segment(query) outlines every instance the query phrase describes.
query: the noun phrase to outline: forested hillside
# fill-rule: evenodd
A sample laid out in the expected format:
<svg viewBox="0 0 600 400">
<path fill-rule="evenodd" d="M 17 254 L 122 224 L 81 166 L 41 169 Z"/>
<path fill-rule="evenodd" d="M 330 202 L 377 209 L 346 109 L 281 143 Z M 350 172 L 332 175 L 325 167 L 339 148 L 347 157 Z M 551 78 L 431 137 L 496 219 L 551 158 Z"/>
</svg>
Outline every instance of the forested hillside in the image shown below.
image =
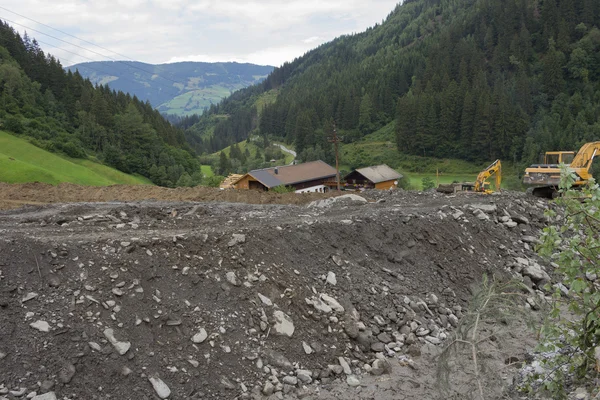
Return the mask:
<svg viewBox="0 0 600 400">
<path fill-rule="evenodd" d="M 596 0 L 406 0 L 393 11 L 384 22 L 362 33 L 338 38 L 275 70 L 262 84 L 239 91 L 215 107 L 185 133 L 197 150 L 209 152 L 244 138 L 251 132 L 278 137 L 295 145 L 301 159 L 307 160 L 318 154 L 330 152 L 329 136 L 334 122 L 346 142 L 355 141 L 391 122 L 396 122 L 398 150 L 403 153 L 432 157 L 450 157 L 481 162 L 499 158 L 515 161 L 535 160 L 541 150 L 577 149 L 581 142 L 600 138 L 600 3 Z M 254 105 L 262 95 L 277 88 L 277 99 L 259 109 Z"/>
<path fill-rule="evenodd" d="M 135 173 L 148 177 L 155 183 L 167 186 L 188 185 L 200 179 L 200 167 L 182 131 L 172 126 L 148 103 L 124 93 L 111 90 L 105 86 L 96 86 L 76 72 L 65 72 L 57 59 L 43 52 L 35 41 L 26 36 L 22 38 L 9 24 L 0 23 L 0 129 L 29 138 L 32 143 L 49 151 L 62 153 L 75 158 L 95 157 L 108 165 L 127 173 Z"/>
<path fill-rule="evenodd" d="M 184 62 L 155 65 L 130 61 L 100 61 L 98 62 L 89 62 L 73 65 L 67 68 L 73 72 L 78 71 L 85 78 L 89 78 L 93 84 L 106 84 L 112 89 L 136 96 L 143 101 L 148 101 L 162 113 L 183 116 L 203 113 L 204 109 L 228 96 L 234 91 L 259 82 L 263 79 L 274 69 L 270 66 L 262 66 L 246 63 L 228 62 L 222 63 Z"/>
</svg>

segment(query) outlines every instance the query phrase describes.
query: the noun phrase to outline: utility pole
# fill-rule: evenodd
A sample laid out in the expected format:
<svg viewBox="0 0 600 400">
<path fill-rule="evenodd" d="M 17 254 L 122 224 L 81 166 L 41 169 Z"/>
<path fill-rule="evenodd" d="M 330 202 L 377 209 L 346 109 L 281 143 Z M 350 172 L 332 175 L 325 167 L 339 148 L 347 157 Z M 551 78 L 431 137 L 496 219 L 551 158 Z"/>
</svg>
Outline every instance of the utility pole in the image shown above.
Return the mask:
<svg viewBox="0 0 600 400">
<path fill-rule="evenodd" d="M 334 121 L 333 124 L 333 137 L 328 140 L 329 142 L 334 144 L 336 161 L 336 173 L 337 191 L 339 192 L 341 191 L 340 184 L 339 161 L 338 145 L 341 141 L 340 139 L 337 135 L 337 131 L 336 126 Z"/>
</svg>

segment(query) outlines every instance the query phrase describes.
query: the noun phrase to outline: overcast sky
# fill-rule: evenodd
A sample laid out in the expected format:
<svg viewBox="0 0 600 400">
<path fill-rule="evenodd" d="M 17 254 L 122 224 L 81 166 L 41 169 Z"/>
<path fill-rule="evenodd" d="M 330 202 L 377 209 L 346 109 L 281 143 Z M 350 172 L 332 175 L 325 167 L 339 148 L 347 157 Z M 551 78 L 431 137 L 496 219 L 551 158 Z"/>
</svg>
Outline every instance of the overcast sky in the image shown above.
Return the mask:
<svg viewBox="0 0 600 400">
<path fill-rule="evenodd" d="M 37 21 L 136 60 L 151 63 L 165 63 L 181 61 L 235 61 L 278 66 L 303 54 L 307 51 L 340 35 L 359 32 L 382 21 L 400 0 L 132 0 L 3 0 L 0 4 L 0 17 L 21 32 L 27 30 L 29 35 L 37 39 L 44 50 L 59 57 L 64 66 L 94 60 L 110 60 L 89 50 L 120 60 L 126 58 L 96 47 L 32 21 Z M 34 29 L 71 43 L 68 44 L 35 31 Z"/>
</svg>

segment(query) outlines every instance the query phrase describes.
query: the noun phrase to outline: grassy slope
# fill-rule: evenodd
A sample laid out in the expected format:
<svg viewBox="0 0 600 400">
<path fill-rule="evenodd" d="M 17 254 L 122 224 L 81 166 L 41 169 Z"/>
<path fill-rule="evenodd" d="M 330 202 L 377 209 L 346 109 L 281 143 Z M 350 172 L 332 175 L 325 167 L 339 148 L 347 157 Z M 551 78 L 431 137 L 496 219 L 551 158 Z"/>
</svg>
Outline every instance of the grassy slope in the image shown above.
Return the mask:
<svg viewBox="0 0 600 400">
<path fill-rule="evenodd" d="M 278 91 L 277 89 L 273 89 L 260 95 L 256 101 L 255 102 L 255 106 L 257 110 L 259 118 L 261 115 L 262 111 L 266 105 L 274 103 L 277 99 Z"/>
<path fill-rule="evenodd" d="M 235 85 L 230 88 L 219 86 L 212 86 L 208 88 L 195 90 L 182 94 L 161 105 L 158 107 L 159 111 L 182 116 L 197 114 L 202 114 L 205 107 L 208 107 L 212 104 L 217 104 L 224 98 L 230 95 L 231 92 L 242 87 L 240 84 L 239 88 Z"/>
<path fill-rule="evenodd" d="M 129 175 L 109 167 L 87 160 L 71 159 L 54 154 L 34 146 L 22 138 L 16 137 L 0 130 L 0 181 L 12 183 L 37 182 L 56 184 L 66 182 L 94 186 L 103 186 L 115 184 L 152 184 L 146 178 Z"/>
<path fill-rule="evenodd" d="M 392 122 L 379 130 L 364 137 L 361 141 L 343 145 L 341 149 L 341 169 L 348 171 L 357 168 L 384 163 L 397 170 L 405 176 L 410 182 L 411 187 L 418 190 L 422 189 L 422 179 L 428 177 L 437 183 L 470 182 L 475 180 L 479 172 L 494 160 L 490 160 L 486 165 L 467 162 L 462 160 L 450 159 L 439 159 L 406 155 L 398 152 L 395 141 L 395 122 Z M 509 163 L 503 162 L 503 188 L 520 189 L 520 184 L 517 178 L 517 170 Z"/>
<path fill-rule="evenodd" d="M 252 141 L 249 143 L 245 140 L 237 143 L 237 144 L 241 152 L 245 152 L 245 149 L 248 148 L 251 155 L 254 156 L 256 151 L 257 147 Z M 286 165 L 291 163 L 293 161 L 294 157 L 290 154 L 286 152 L 282 151 L 285 156 L 284 162 Z M 222 150 L 229 158 L 231 147 L 231 146 L 230 146 Z M 293 146 L 284 144 L 287 148 L 293 150 Z M 220 151 L 213 154 L 213 155 L 217 156 L 222 152 Z M 262 154 L 262 149 L 261 152 Z"/>
<path fill-rule="evenodd" d="M 204 175 L 206 177 L 210 177 L 214 176 L 214 173 L 211 166 L 209 165 L 201 165 L 201 171 Z"/>
</svg>

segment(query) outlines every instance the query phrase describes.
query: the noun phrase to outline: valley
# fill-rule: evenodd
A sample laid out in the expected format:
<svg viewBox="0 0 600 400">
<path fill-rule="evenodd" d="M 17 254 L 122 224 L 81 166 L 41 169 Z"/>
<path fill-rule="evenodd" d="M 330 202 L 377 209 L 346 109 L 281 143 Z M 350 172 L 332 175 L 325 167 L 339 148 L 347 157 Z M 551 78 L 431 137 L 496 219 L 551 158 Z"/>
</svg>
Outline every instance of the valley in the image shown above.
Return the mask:
<svg viewBox="0 0 600 400">
<path fill-rule="evenodd" d="M 0 400 L 117 399 L 324 400 L 461 399 L 600 399 L 600 212 L 600 190 L 590 173 L 600 138 L 600 2 L 593 0 L 405 0 L 364 26 L 362 2 L 276 2 L 124 3 L 115 8 L 96 2 L 47 9 L 22 0 L 28 10 L 0 23 Z M 585 147 L 562 172 L 551 162 L 524 171 L 547 151 L 566 152 Z M 29 13 L 58 11 L 63 21 L 102 21 L 102 27 L 64 26 Z M 110 60 L 68 64 L 42 49 L 53 38 L 56 51 L 91 60 L 91 54 Z M 525 183 L 551 181 L 544 189 L 556 199 L 537 198 L 525 192 Z M 179 60 L 264 60 L 279 67 L 235 62 L 163 62 Z M 110 52 L 126 59 L 124 48 L 152 62 L 118 61 Z M 473 184 L 448 185 L 444 195 L 435 186 L 476 180 Z M 121 25 L 114 33 L 101 32 L 105 25 Z M 44 40 L 33 39 L 28 19 Z M 577 191 L 566 190 L 569 182 L 579 186 Z"/>
<path fill-rule="evenodd" d="M 158 65 L 154 65 L 130 61 L 105 61 L 103 62 L 89 62 L 72 65 L 66 69 L 73 72 L 78 71 L 83 77 L 88 79 L 94 84 L 107 85 L 112 89 L 124 92 L 150 102 L 160 113 L 184 117 L 196 114 L 201 114 L 212 105 L 216 105 L 235 91 L 260 82 L 274 69 L 269 66 L 260 66 L 251 64 L 186 62 Z"/>
</svg>

